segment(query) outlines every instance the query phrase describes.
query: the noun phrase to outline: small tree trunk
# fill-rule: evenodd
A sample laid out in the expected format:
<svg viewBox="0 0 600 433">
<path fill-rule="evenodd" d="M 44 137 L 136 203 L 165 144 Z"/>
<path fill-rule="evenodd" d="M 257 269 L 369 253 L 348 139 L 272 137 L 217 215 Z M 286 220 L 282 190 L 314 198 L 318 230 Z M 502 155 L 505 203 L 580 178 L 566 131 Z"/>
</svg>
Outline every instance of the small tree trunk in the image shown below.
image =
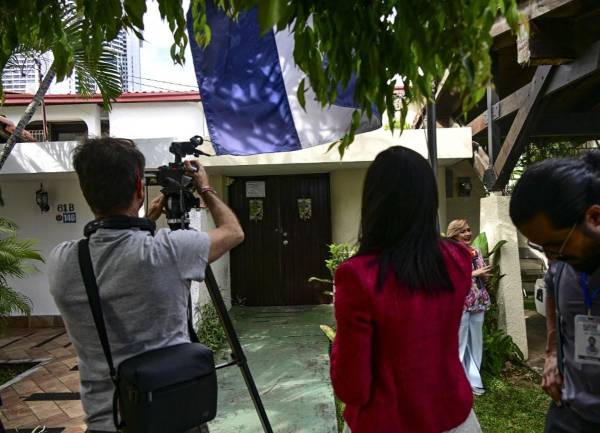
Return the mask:
<svg viewBox="0 0 600 433">
<path fill-rule="evenodd" d="M 52 64 L 39 87 L 34 97 L 26 109 L 13 134 L 9 138 L 5 144 L 0 157 L 0 170 L 3 168 L 4 164 L 8 158 L 23 130 L 30 121 L 48 90 L 56 74 Z"/>
</svg>

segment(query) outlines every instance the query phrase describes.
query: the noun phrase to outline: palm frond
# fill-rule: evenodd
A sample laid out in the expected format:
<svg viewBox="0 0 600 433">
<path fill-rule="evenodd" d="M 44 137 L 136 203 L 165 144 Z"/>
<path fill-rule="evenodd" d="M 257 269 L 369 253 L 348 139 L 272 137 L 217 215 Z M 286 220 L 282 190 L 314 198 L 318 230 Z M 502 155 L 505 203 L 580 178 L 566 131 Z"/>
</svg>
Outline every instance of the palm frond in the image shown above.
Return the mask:
<svg viewBox="0 0 600 433">
<path fill-rule="evenodd" d="M 104 107 L 109 108 L 112 100 L 121 95 L 122 91 L 122 82 L 120 72 L 117 65 L 117 52 L 106 43 L 102 45 L 102 51 L 99 53 L 90 53 L 84 43 L 86 32 L 82 20 L 77 17 L 77 15 L 72 15 L 65 22 L 65 34 L 73 53 L 73 58 L 77 83 L 79 93 L 85 96 L 90 96 L 95 90 L 96 85 L 103 97 Z"/>
<path fill-rule="evenodd" d="M 25 315 L 31 314 L 32 303 L 30 299 L 23 294 L 18 292 L 12 288 L 5 285 L 0 285 L 0 317 L 5 317 L 15 313 L 19 313 Z"/>
<path fill-rule="evenodd" d="M 18 239 L 13 236 L 4 239 L 0 239 L 0 252 L 8 255 L 12 255 L 15 259 L 24 260 L 33 260 L 44 261 L 44 260 L 37 250 L 32 248 L 35 243 L 33 240 L 28 240 Z"/>
<path fill-rule="evenodd" d="M 0 235 L 3 234 L 14 234 L 18 228 L 18 226 L 13 222 L 3 217 L 0 217 Z"/>
</svg>

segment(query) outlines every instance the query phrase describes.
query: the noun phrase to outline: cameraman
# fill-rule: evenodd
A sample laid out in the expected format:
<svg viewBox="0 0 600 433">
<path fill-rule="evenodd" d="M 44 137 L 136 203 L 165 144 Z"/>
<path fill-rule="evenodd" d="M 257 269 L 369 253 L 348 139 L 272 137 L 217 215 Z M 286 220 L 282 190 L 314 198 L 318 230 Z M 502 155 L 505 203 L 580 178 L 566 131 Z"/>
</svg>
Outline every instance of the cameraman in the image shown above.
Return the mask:
<svg viewBox="0 0 600 433">
<path fill-rule="evenodd" d="M 204 232 L 189 230 L 158 230 L 155 235 L 138 227 L 145 222 L 136 216 L 144 203 L 144 157 L 132 141 L 118 138 L 88 139 L 74 150 L 73 161 L 83 194 L 96 219 L 111 218 L 130 223 L 132 227 L 121 229 L 100 228 L 90 236 L 89 243 L 93 266 L 99 289 L 107 331 L 115 366 L 124 360 L 147 351 L 188 342 L 187 310 L 190 280 L 203 281 L 206 266 L 242 242 L 244 235 L 236 217 L 209 186 L 207 174 L 198 161 L 186 161 L 185 166 L 213 217 L 217 228 Z M 79 266 L 77 241 L 66 241 L 54 248 L 48 260 L 50 290 L 60 311 L 70 338 L 78 356 L 82 403 L 89 432 L 116 432 L 112 416 L 113 385 L 91 312 Z M 161 214 L 165 201 L 162 194 L 149 204 L 147 218 L 155 222 Z"/>
</svg>

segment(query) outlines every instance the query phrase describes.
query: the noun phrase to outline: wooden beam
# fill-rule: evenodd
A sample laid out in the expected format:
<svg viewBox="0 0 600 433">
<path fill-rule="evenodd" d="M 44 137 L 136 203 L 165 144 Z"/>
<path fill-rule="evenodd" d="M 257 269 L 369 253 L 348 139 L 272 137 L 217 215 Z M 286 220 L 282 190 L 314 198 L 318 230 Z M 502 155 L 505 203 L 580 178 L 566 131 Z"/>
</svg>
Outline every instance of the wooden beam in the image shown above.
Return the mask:
<svg viewBox="0 0 600 433">
<path fill-rule="evenodd" d="M 518 111 L 515 118 L 499 152 L 494 164 L 494 168 L 498 176 L 491 190 L 501 190 L 508 182 L 511 173 L 528 140 L 530 132 L 537 116 L 539 115 L 538 111 L 545 89 L 548 87 L 554 66 L 550 65 L 542 65 L 537 68 L 534 76 L 530 85 L 530 92 L 524 103 Z"/>
<path fill-rule="evenodd" d="M 553 76 L 544 93 L 545 98 L 595 73 L 600 72 L 600 40 L 590 46 L 590 48 L 580 57 L 572 63 L 559 66 Z M 515 92 L 494 105 L 493 110 L 494 116 L 494 120 L 499 120 L 517 111 L 524 103 L 530 92 L 531 83 L 524 86 Z M 487 114 L 484 112 L 471 121 L 467 126 L 471 127 L 473 137 L 486 131 L 487 127 Z"/>
<path fill-rule="evenodd" d="M 529 20 L 533 20 L 552 12 L 561 7 L 576 3 L 580 0 L 532 0 L 522 3 L 519 7 L 519 11 Z M 497 38 L 511 30 L 505 18 L 499 18 L 492 27 L 490 32 L 493 38 Z"/>
<path fill-rule="evenodd" d="M 493 166 L 490 164 L 490 160 L 486 152 L 481 146 L 477 146 L 476 150 L 474 151 L 473 162 L 473 166 L 479 178 L 486 187 L 486 188 L 490 189 L 493 185 L 496 179 L 496 177 Z"/>
<path fill-rule="evenodd" d="M 481 146 L 477 146 L 476 150 L 474 151 L 473 160 L 473 166 L 480 180 L 483 181 L 485 172 L 490 166 L 489 162 L 489 158 Z"/>
<path fill-rule="evenodd" d="M 570 113 L 548 114 L 542 116 L 531 133 L 531 138 L 573 137 L 590 138 L 600 138 L 600 112 L 588 112 L 584 113 Z"/>
<path fill-rule="evenodd" d="M 544 31 L 533 24 L 531 24 L 529 35 L 524 32 L 519 34 L 517 38 L 517 62 L 523 66 L 532 66 L 545 64 L 560 65 L 572 62 L 576 57 L 575 50 L 568 45 L 568 41 L 564 41 L 564 36 L 558 37 L 550 31 Z M 563 27 L 565 32 L 570 33 L 573 31 L 565 20 Z"/>
</svg>

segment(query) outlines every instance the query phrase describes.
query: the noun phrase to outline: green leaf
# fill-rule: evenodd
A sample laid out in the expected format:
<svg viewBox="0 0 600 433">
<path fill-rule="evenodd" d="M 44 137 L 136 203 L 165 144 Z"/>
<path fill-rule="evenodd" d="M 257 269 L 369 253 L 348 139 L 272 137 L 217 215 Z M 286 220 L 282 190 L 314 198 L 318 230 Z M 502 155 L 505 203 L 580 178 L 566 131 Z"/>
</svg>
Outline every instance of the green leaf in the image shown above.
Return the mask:
<svg viewBox="0 0 600 433">
<path fill-rule="evenodd" d="M 303 78 L 300 83 L 297 93 L 298 100 L 300 104 L 300 105 L 305 111 L 305 91 L 306 93 L 305 84 L 305 78 Z"/>
<path fill-rule="evenodd" d="M 146 0 L 124 0 L 124 9 L 127 16 L 132 25 L 140 29 L 144 29 L 143 17 L 147 10 L 146 4 Z"/>
<path fill-rule="evenodd" d="M 333 342 L 335 338 L 336 332 L 333 328 L 327 325 L 320 325 L 320 328 L 327 338 L 332 342 Z"/>
<path fill-rule="evenodd" d="M 488 249 L 488 242 L 486 234 L 484 232 L 480 232 L 471 243 L 471 246 L 479 250 L 484 258 L 486 258 L 489 256 Z"/>
<path fill-rule="evenodd" d="M 288 20 L 290 9 L 286 0 L 258 0 L 258 18 L 260 27 L 262 32 L 265 33 L 271 30 L 274 26 L 278 26 L 280 22 Z"/>
<path fill-rule="evenodd" d="M 504 240 L 501 240 L 495 245 L 489 253 L 489 254 L 487 255 L 492 256 L 496 255 L 505 244 L 507 244 L 508 241 Z"/>
</svg>

